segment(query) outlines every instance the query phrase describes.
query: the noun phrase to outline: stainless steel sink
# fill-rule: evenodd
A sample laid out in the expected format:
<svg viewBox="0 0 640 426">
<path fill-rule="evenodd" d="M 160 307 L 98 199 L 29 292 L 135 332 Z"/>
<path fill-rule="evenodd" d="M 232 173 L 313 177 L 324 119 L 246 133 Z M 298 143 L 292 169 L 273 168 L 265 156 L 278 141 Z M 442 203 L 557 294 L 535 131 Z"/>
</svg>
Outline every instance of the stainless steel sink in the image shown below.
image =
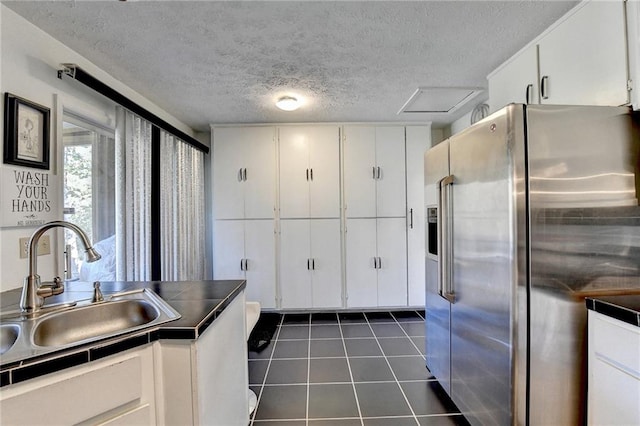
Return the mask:
<svg viewBox="0 0 640 426">
<path fill-rule="evenodd" d="M 52 314 L 42 318 L 34 328 L 33 333 L 33 344 L 40 346 L 62 346 L 96 337 L 108 335 L 125 330 L 129 330 L 149 323 L 157 319 L 160 313 L 158 309 L 145 300 L 119 300 L 87 306 Z"/>
<path fill-rule="evenodd" d="M 80 301 L 74 306 L 67 306 L 51 311 L 45 307 L 42 314 L 35 317 L 19 313 L 1 313 L 0 318 L 1 342 L 1 365 L 43 355 L 89 343 L 155 327 L 170 321 L 180 318 L 180 314 L 150 289 L 141 289 L 106 296 L 104 301 L 94 303 L 89 300 Z"/>
<path fill-rule="evenodd" d="M 3 354 L 13 347 L 19 335 L 20 331 L 20 327 L 14 324 L 2 324 L 0 327 L 0 355 Z"/>
</svg>

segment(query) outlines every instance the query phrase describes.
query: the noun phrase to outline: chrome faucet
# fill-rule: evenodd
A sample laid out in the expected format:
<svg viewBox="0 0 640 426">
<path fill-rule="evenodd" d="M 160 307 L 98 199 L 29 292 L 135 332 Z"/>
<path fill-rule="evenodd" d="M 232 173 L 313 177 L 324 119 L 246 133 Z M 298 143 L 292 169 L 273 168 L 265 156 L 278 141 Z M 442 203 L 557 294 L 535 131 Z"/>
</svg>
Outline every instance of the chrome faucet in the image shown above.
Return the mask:
<svg viewBox="0 0 640 426">
<path fill-rule="evenodd" d="M 82 242 L 85 249 L 85 257 L 87 262 L 93 262 L 98 260 L 102 257 L 93 247 L 88 237 L 84 231 L 76 225 L 65 221 L 53 221 L 40 226 L 32 235 L 28 243 L 29 263 L 29 274 L 24 280 L 23 288 L 20 303 L 20 307 L 23 312 L 36 312 L 44 305 L 44 298 L 60 294 L 64 292 L 64 285 L 59 277 L 54 278 L 53 282 L 49 282 L 41 284 L 40 277 L 37 273 L 37 248 L 40 237 L 48 230 L 55 227 L 63 227 L 75 232 Z"/>
</svg>

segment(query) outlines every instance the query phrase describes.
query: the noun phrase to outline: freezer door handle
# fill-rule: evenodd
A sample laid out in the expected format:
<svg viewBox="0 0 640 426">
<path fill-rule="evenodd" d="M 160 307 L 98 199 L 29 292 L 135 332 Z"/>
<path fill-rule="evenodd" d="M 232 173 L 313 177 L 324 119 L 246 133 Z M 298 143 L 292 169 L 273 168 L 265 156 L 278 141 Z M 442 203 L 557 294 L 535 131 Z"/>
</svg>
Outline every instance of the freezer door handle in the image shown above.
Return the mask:
<svg viewBox="0 0 640 426">
<path fill-rule="evenodd" d="M 455 295 L 453 290 L 452 275 L 452 261 L 453 257 L 452 234 L 452 223 L 451 216 L 453 209 L 452 186 L 454 182 L 454 176 L 450 175 L 440 180 L 439 184 L 438 229 L 438 240 L 439 266 L 438 291 L 440 296 L 452 303 L 455 303 Z"/>
</svg>

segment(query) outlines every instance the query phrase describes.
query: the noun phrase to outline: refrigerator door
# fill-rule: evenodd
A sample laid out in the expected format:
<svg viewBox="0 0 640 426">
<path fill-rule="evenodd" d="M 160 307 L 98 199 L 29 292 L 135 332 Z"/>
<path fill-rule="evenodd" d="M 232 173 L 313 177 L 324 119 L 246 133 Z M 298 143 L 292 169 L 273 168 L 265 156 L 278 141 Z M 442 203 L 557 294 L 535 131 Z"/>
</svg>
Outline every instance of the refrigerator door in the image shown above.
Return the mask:
<svg viewBox="0 0 640 426">
<path fill-rule="evenodd" d="M 522 106 L 511 105 L 450 139 L 450 172 L 453 178 L 452 191 L 453 260 L 452 287 L 448 290 L 455 296 L 451 308 L 451 397 L 471 424 L 498 425 L 512 424 L 513 400 L 512 374 L 514 351 L 515 304 L 517 300 L 517 197 L 514 161 L 524 162 L 524 158 L 515 158 L 514 142 L 517 134 L 524 135 L 521 121 L 512 118 L 524 115 Z"/>
<path fill-rule="evenodd" d="M 443 286 L 440 275 L 441 237 L 442 229 L 440 201 L 441 202 L 440 184 L 441 180 L 449 175 L 449 146 L 448 141 L 444 141 L 427 151 L 425 155 L 425 186 L 426 222 L 425 226 L 427 246 L 425 261 L 426 291 L 425 304 L 426 322 L 426 360 L 427 366 L 431 372 L 438 380 L 442 387 L 450 394 L 450 378 L 451 374 L 450 349 L 450 302 L 441 296 Z"/>
</svg>

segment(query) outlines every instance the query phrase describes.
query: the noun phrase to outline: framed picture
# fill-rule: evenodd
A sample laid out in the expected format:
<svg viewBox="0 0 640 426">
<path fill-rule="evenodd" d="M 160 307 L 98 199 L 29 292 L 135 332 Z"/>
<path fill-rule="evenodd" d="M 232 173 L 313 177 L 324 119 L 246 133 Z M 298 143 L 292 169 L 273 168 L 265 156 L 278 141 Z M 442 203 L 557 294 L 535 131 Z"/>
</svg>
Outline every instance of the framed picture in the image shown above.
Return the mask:
<svg viewBox="0 0 640 426">
<path fill-rule="evenodd" d="M 4 148 L 4 163 L 49 170 L 50 109 L 5 92 L 4 116 L 5 121 Z"/>
</svg>

